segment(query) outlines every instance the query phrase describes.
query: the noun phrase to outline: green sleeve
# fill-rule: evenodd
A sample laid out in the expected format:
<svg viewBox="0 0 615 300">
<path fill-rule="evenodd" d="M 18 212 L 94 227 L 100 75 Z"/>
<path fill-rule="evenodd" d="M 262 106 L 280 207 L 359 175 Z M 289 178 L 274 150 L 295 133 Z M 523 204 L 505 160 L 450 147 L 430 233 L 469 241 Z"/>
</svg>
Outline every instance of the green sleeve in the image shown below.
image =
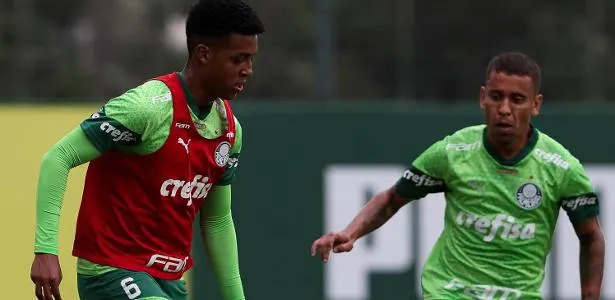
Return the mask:
<svg viewBox="0 0 615 300">
<path fill-rule="evenodd" d="M 437 193 L 445 191 L 446 187 L 444 180 L 448 169 L 448 160 L 446 154 L 446 144 L 445 140 L 440 140 L 432 145 L 415 159 L 409 168 L 407 168 L 397 182 L 395 186 L 397 193 L 401 196 L 408 199 L 414 200 L 422 198 L 431 193 Z"/>
<path fill-rule="evenodd" d="M 202 233 L 208 258 L 218 283 L 224 300 L 236 300 L 245 299 L 240 273 L 239 265 L 237 241 L 235 229 L 231 211 L 231 185 L 217 186 L 213 188 L 209 198 L 202 209 L 201 216 Z"/>
<path fill-rule="evenodd" d="M 58 233 L 60 214 L 68 176 L 70 169 L 92 160 L 101 154 L 87 138 L 82 129 L 77 127 L 65 136 L 50 149 L 44 156 L 41 163 L 38 181 L 36 200 L 36 215 L 35 236 L 34 253 L 41 253 L 58 254 Z"/>
<path fill-rule="evenodd" d="M 224 173 L 220 182 L 218 185 L 222 186 L 231 184 L 235 178 L 236 169 L 238 168 L 239 160 L 240 155 L 242 147 L 242 140 L 243 136 L 242 132 L 242 128 L 240 124 L 235 117 L 235 121 L 236 133 L 235 142 L 231 150 L 229 162 L 228 162 L 225 173 Z"/>
<path fill-rule="evenodd" d="M 127 91 L 119 96 L 108 101 L 99 111 L 94 113 L 88 118 L 81 123 L 81 127 L 88 137 L 100 152 L 140 144 L 148 135 L 153 133 L 152 128 L 156 128 L 157 123 L 161 109 L 157 104 L 171 101 L 171 96 L 170 92 L 164 83 L 156 80 L 152 80 Z"/>
<path fill-rule="evenodd" d="M 596 216 L 599 215 L 599 197 L 595 192 L 591 182 L 581 164 L 577 161 L 576 163 L 572 163 L 568 169 L 561 187 L 561 193 L 560 202 L 562 207 L 567 213 L 571 222 L 575 224 Z"/>
</svg>

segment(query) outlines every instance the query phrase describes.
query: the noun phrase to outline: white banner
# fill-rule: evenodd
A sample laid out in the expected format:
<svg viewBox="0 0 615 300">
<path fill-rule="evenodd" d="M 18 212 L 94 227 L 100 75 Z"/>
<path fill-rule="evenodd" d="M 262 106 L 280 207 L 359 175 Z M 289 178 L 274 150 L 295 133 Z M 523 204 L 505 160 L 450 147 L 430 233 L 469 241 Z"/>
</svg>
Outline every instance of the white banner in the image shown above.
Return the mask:
<svg viewBox="0 0 615 300">
<path fill-rule="evenodd" d="M 393 274 L 405 272 L 415 264 L 421 270 L 431 249 L 443 228 L 443 219 L 445 203 L 443 193 L 428 196 L 403 208 L 385 225 L 370 235 L 370 243 L 359 240 L 351 254 L 335 255 L 325 267 L 325 300 L 366 300 L 375 299 L 370 290 L 370 276 L 375 273 L 382 274 Z M 403 166 L 361 165 L 331 165 L 324 172 L 325 232 L 340 230 L 346 226 L 365 203 L 369 196 L 393 185 L 403 171 Z M 558 223 L 552 253 L 549 258 L 554 265 L 549 265 L 543 287 L 544 298 L 571 299 L 580 299 L 579 258 L 579 243 L 565 212 L 561 211 Z M 601 211 L 603 216 L 614 208 L 615 198 L 615 165 L 587 165 L 585 169 L 601 196 Z M 615 220 L 605 217 L 601 218 L 607 244 L 607 251 L 603 289 L 602 295 L 604 299 L 615 299 L 615 285 L 607 283 L 615 281 L 615 261 L 608 254 L 608 242 L 615 237 Z M 411 214 L 417 208 L 419 217 L 419 228 L 412 228 Z M 413 234 L 418 234 L 419 247 L 412 247 Z M 420 271 L 411 279 L 420 288 Z M 403 285 L 394 288 L 405 289 Z"/>
</svg>

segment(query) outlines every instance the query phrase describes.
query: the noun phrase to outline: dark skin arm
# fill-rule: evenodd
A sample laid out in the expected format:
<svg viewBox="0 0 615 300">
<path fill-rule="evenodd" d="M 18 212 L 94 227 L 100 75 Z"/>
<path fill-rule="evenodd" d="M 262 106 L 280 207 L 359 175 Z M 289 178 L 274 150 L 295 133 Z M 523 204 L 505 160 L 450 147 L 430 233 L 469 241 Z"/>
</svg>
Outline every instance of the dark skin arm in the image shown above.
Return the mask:
<svg viewBox="0 0 615 300">
<path fill-rule="evenodd" d="M 595 217 L 573 225 L 580 242 L 580 272 L 582 296 L 582 300 L 587 300 L 600 299 L 601 291 L 601 285 L 603 276 L 605 249 L 605 241 L 598 217 Z"/>
<path fill-rule="evenodd" d="M 364 236 L 372 232 L 380 227 L 396 214 L 398 210 L 411 200 L 403 198 L 397 194 L 394 187 L 392 187 L 374 196 L 357 215 L 347 227 L 344 232 L 348 234 L 353 241 L 355 241 Z"/>
<path fill-rule="evenodd" d="M 348 226 L 342 232 L 333 232 L 325 235 L 313 242 L 311 249 L 312 256 L 320 253 L 322 260 L 327 263 L 331 251 L 336 252 L 347 252 L 351 250 L 355 241 L 377 229 L 389 220 L 402 207 L 411 201 L 398 195 L 395 190 L 395 186 L 390 188 L 375 195 L 356 216 Z"/>
</svg>

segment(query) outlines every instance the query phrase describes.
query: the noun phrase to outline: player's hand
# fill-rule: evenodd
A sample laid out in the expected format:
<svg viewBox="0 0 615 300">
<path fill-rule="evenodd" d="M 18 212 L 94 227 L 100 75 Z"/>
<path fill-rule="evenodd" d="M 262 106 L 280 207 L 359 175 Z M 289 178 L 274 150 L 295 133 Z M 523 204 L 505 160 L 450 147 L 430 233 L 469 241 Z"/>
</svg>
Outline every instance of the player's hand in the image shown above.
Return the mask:
<svg viewBox="0 0 615 300">
<path fill-rule="evenodd" d="M 35 294 L 38 300 L 61 300 L 62 298 L 60 294 L 59 287 L 62 277 L 62 273 L 59 261 L 58 256 L 51 254 L 36 253 L 31 269 L 31 279 L 35 285 Z"/>
<path fill-rule="evenodd" d="M 350 236 L 350 235 L 344 232 L 332 232 L 326 235 L 325 235 L 314 241 L 311 247 L 311 255 L 315 256 L 320 253 L 321 258 L 325 263 L 329 261 L 330 252 L 333 251 L 334 253 L 347 252 L 351 251 L 353 249 L 354 241 Z"/>
</svg>

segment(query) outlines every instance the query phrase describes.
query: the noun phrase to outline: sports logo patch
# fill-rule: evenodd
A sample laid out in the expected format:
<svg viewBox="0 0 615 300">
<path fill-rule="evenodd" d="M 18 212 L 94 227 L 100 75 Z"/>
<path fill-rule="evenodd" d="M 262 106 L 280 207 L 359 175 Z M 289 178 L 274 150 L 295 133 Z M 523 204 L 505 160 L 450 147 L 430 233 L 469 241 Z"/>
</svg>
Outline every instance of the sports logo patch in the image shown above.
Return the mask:
<svg viewBox="0 0 615 300">
<path fill-rule="evenodd" d="M 216 149 L 215 152 L 214 156 L 216 164 L 221 167 L 226 166 L 229 160 L 230 156 L 231 147 L 230 143 L 229 143 L 225 141 L 219 144 Z"/>
<path fill-rule="evenodd" d="M 540 205 L 542 198 L 542 192 L 540 188 L 537 184 L 529 182 L 524 184 L 519 187 L 516 193 L 516 198 L 518 203 L 523 209 L 527 210 L 531 210 L 536 208 Z"/>
</svg>

